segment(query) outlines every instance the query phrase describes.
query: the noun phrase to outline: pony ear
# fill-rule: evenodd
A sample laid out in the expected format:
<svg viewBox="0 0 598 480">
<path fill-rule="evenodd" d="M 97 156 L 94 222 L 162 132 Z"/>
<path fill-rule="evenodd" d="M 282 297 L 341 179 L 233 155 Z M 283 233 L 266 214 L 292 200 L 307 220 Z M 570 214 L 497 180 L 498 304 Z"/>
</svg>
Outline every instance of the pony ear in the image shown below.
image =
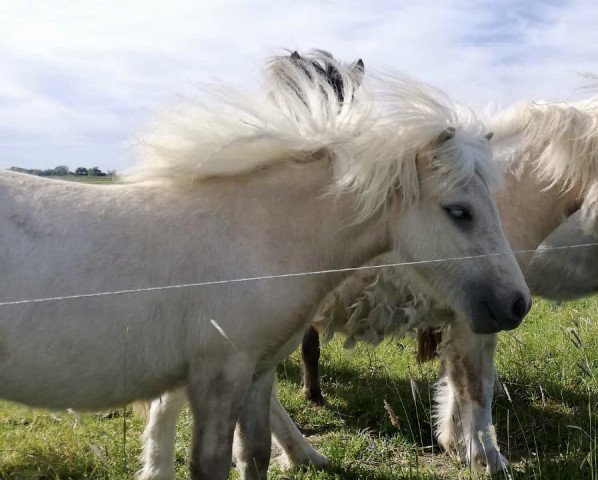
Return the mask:
<svg viewBox="0 0 598 480">
<path fill-rule="evenodd" d="M 494 134 L 495 133 L 491 131 L 489 132 L 484 135 L 487 140 L 489 141 L 493 138 Z"/>
<path fill-rule="evenodd" d="M 440 145 L 446 142 L 451 139 L 455 137 L 456 129 L 453 127 L 447 127 L 446 129 L 439 134 L 435 142 L 436 145 Z"/>
<path fill-rule="evenodd" d="M 290 56 L 291 59 L 295 61 L 300 60 L 301 58 L 297 51 L 295 50 Z"/>
<path fill-rule="evenodd" d="M 351 72 L 355 80 L 356 86 L 360 85 L 363 79 L 365 68 L 364 63 L 362 59 L 358 59 L 351 67 Z"/>
</svg>

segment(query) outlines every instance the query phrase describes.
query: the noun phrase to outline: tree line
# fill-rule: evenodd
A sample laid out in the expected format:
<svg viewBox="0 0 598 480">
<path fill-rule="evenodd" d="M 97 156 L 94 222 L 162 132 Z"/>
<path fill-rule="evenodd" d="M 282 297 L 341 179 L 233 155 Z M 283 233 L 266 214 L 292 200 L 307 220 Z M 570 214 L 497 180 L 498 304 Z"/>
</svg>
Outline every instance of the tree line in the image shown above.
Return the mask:
<svg viewBox="0 0 598 480">
<path fill-rule="evenodd" d="M 111 176 L 117 173 L 113 170 L 109 170 L 105 172 L 96 166 L 91 168 L 79 167 L 72 172 L 68 166 L 61 165 L 51 169 L 27 169 L 19 167 L 9 167 L 12 171 L 46 177 L 49 176 L 93 176 L 98 177 Z"/>
</svg>

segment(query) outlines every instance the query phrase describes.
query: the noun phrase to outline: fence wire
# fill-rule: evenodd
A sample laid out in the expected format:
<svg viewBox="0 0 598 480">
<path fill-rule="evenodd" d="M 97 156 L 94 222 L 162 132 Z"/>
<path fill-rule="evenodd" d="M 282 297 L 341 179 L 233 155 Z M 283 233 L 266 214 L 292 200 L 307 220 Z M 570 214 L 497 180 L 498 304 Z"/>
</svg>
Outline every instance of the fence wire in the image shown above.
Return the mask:
<svg viewBox="0 0 598 480">
<path fill-rule="evenodd" d="M 512 252 L 495 253 L 446 258 L 371 265 L 299 272 L 216 280 L 148 287 L 132 288 L 128 289 L 48 297 L 4 301 L 0 302 L 0 307 L 37 303 L 72 300 L 77 299 L 149 292 L 220 285 L 255 281 L 290 278 L 335 273 L 352 272 L 364 270 L 432 264 L 457 261 L 472 260 L 495 257 L 533 253 L 540 251 L 545 252 L 593 247 L 598 246 L 598 242 L 589 243 L 565 246 L 545 247 L 538 249 L 523 250 Z"/>
</svg>

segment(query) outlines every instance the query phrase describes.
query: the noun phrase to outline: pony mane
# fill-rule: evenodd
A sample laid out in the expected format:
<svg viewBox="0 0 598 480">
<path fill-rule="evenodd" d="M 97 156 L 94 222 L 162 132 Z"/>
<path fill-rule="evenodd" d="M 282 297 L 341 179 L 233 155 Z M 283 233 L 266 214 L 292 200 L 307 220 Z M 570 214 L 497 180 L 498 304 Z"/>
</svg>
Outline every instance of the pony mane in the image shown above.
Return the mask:
<svg viewBox="0 0 598 480">
<path fill-rule="evenodd" d="M 336 60 L 327 52 L 315 51 L 300 57 L 305 61 L 297 62 L 291 55 L 274 57 L 265 65 L 264 94 L 250 96 L 222 86 L 206 90 L 203 101 L 188 102 L 175 109 L 164 112 L 149 132 L 140 139 L 142 162 L 127 175 L 131 181 L 163 180 L 186 183 L 211 177 L 239 175 L 273 163 L 291 159 L 307 161 L 317 152 L 325 151 L 333 161 L 335 180 L 332 191 L 351 190 L 357 193 L 360 218 L 374 214 L 397 190 L 405 202 L 414 202 L 420 194 L 416 159 L 422 149 L 431 148 L 430 163 L 436 170 L 443 187 L 454 188 L 478 173 L 491 185 L 497 182 L 498 170 L 493 164 L 487 140 L 483 137 L 484 127 L 471 110 L 454 105 L 443 92 L 403 75 L 387 74 L 360 88 L 353 68 Z M 435 147 L 436 138 L 449 127 L 456 128 L 454 138 Z M 321 72 L 331 67 L 336 71 L 334 84 Z M 343 96 L 338 95 L 339 81 L 343 89 Z"/>
<path fill-rule="evenodd" d="M 527 102 L 514 106 L 501 114 L 491 122 L 497 133 L 496 139 L 500 153 L 498 157 L 514 173 L 523 172 L 524 165 L 531 165 L 539 181 L 545 183 L 550 188 L 558 185 L 562 192 L 573 190 L 583 198 L 582 209 L 582 219 L 586 227 L 595 224 L 598 218 L 598 95 L 587 100 L 576 102 Z"/>
<path fill-rule="evenodd" d="M 328 79 L 318 73 L 314 64 L 333 65 L 342 79 L 346 97 L 354 98 L 358 95 L 353 90 L 352 76 L 347 66 L 338 62 L 325 52 L 319 51 L 303 57 L 306 61 L 296 62 L 289 56 L 274 56 L 264 68 L 264 87 L 262 93 L 246 94 L 228 86 L 220 85 L 205 86 L 201 89 L 202 99 L 188 99 L 174 108 L 163 111 L 145 133 L 139 137 L 140 161 L 125 177 L 133 181 L 158 180 L 172 180 L 186 182 L 217 176 L 239 175 L 283 159 L 304 157 L 323 149 L 340 150 L 339 146 L 348 144 L 362 131 L 371 129 L 372 117 L 366 91 L 362 90 L 363 101 L 341 102 Z"/>
</svg>

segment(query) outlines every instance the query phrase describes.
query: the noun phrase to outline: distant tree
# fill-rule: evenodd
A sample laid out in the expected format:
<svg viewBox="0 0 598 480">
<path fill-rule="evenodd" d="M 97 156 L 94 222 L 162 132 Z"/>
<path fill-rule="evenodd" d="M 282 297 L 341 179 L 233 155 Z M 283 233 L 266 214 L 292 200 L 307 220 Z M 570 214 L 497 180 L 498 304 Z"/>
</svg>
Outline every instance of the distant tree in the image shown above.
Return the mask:
<svg viewBox="0 0 598 480">
<path fill-rule="evenodd" d="M 88 175 L 91 176 L 106 176 L 106 173 L 102 171 L 96 166 L 88 169 Z"/>
<path fill-rule="evenodd" d="M 66 176 L 70 174 L 71 174 L 70 170 L 68 166 L 60 165 L 61 166 L 56 166 L 54 169 L 54 173 L 51 175 L 58 176 Z"/>
<path fill-rule="evenodd" d="M 74 171 L 70 171 L 68 166 L 61 165 L 51 169 L 42 170 L 38 169 L 27 169 L 15 166 L 8 168 L 12 171 L 46 177 L 49 176 L 65 176 L 69 175 L 86 176 L 96 176 L 103 177 L 109 175 L 115 176 L 116 171 L 110 170 L 106 173 L 96 166 L 91 168 L 79 167 Z"/>
</svg>

